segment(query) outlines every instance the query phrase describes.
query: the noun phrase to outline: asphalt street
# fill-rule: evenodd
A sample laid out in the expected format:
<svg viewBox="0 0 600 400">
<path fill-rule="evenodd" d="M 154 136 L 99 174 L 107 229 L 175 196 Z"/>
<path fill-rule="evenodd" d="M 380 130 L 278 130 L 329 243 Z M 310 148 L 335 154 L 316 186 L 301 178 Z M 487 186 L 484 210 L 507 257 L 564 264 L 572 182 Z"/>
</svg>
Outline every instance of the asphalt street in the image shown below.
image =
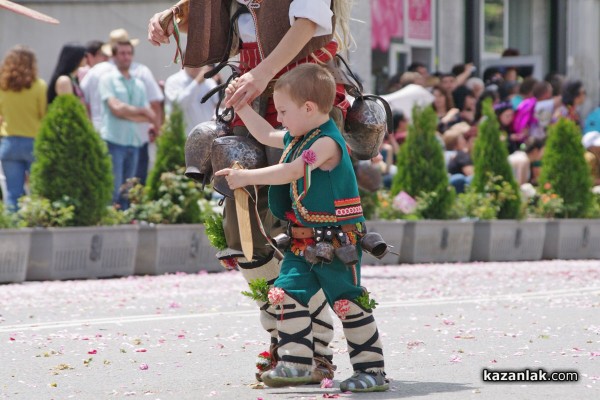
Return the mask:
<svg viewBox="0 0 600 400">
<path fill-rule="evenodd" d="M 371 394 L 339 393 L 339 382 L 351 374 L 346 345 L 336 318 L 336 337 L 332 344 L 338 369 L 331 389 L 317 385 L 279 389 L 264 388 L 256 384 L 254 363 L 258 353 L 267 349 L 267 336 L 259 326 L 257 309 L 252 301 L 239 293 L 247 288 L 239 272 L 91 280 L 46 282 L 0 285 L 0 399 L 210 399 L 247 400 L 344 398 L 361 399 L 600 399 L 600 261 L 569 261 L 410 265 L 364 268 L 363 283 L 379 303 L 375 313 L 384 345 L 387 373 L 392 382 L 390 392 Z M 577 382 L 483 382 L 483 369 L 490 371 L 577 371 Z"/>
</svg>

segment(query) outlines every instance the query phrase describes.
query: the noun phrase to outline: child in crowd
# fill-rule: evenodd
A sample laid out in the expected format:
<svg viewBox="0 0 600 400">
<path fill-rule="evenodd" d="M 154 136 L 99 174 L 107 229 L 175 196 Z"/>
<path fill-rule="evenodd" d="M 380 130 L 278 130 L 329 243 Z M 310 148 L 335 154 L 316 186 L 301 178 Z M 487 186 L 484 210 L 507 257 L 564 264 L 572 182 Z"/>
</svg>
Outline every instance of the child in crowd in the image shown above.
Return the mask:
<svg viewBox="0 0 600 400">
<path fill-rule="evenodd" d="M 233 106 L 252 134 L 264 145 L 285 149 L 278 165 L 251 170 L 227 168 L 216 172 L 216 176 L 224 176 L 232 189 L 253 185 L 271 185 L 269 192 L 269 207 L 274 215 L 283 220 L 288 220 L 292 243 L 285 252 L 279 276 L 269 292 L 269 301 L 277 308 L 279 339 L 277 367 L 262 374 L 262 380 L 270 387 L 290 386 L 310 383 L 313 358 L 313 337 L 308 302 L 322 287 L 328 301 L 342 321 L 354 374 L 339 385 L 342 391 L 367 392 L 388 390 L 388 381 L 385 376 L 382 347 L 368 294 L 360 285 L 360 257 L 362 252 L 359 239 L 364 232 L 364 220 L 356 179 L 344 139 L 329 114 L 335 95 L 335 81 L 327 70 L 315 64 L 303 64 L 282 76 L 276 83 L 273 94 L 278 120 L 288 131 L 276 131 L 244 101 L 232 102 L 232 96 L 237 88 L 235 79 L 227 90 L 227 107 Z M 345 246 L 355 246 L 357 253 L 356 261 L 348 266 L 332 253 Z M 331 255 L 329 263 L 322 261 L 327 259 L 327 249 Z"/>
</svg>

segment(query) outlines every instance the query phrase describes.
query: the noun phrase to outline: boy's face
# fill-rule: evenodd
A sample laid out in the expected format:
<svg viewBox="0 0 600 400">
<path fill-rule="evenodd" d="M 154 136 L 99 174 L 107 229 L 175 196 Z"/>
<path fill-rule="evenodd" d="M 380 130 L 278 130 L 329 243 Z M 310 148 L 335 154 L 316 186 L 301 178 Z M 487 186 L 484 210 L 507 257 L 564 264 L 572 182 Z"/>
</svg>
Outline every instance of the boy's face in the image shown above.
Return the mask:
<svg viewBox="0 0 600 400">
<path fill-rule="evenodd" d="M 313 126 L 307 126 L 311 124 L 308 119 L 310 112 L 306 103 L 302 105 L 298 105 L 288 94 L 287 90 L 276 90 L 273 95 L 274 104 L 277 111 L 277 121 L 282 124 L 283 127 L 289 131 L 292 136 L 302 136 L 313 128 Z"/>
</svg>

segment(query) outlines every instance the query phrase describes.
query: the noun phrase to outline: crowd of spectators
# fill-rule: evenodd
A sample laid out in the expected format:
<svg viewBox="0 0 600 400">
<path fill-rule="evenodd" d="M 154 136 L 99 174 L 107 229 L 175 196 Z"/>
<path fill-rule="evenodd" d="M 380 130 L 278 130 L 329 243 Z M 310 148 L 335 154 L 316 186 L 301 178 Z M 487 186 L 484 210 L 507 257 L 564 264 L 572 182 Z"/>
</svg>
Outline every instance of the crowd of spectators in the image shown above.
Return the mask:
<svg viewBox="0 0 600 400">
<path fill-rule="evenodd" d="M 477 127 L 483 118 L 481 110 L 483 101 L 490 98 L 502 131 L 502 139 L 510 153 L 508 159 L 518 183 L 536 185 L 542 166 L 541 162 L 548 128 L 560 118 L 566 118 L 575 122 L 582 129 L 582 143 L 586 150 L 585 156 L 596 186 L 600 181 L 600 107 L 590 113 L 585 122 L 580 114 L 580 110 L 586 99 L 586 92 L 581 80 L 569 80 L 559 74 L 548 73 L 542 81 L 530 76 L 521 76 L 515 67 L 493 68 L 486 71 L 484 80 L 474 76 L 475 69 L 472 64 L 455 65 L 449 73 L 442 72 L 430 73 L 424 64 L 416 62 L 407 67 L 407 71 L 390 78 L 387 93 L 408 89 L 412 85 L 417 85 L 432 93 L 432 101 L 430 105 L 438 116 L 437 135 L 443 147 L 448 175 L 457 193 L 461 193 L 468 187 L 474 172 L 471 153 L 477 133 Z M 383 185 L 389 189 L 395 169 L 390 167 L 396 162 L 395 157 L 385 157 L 391 152 L 395 155 L 407 136 L 407 117 L 402 111 L 394 110 L 394 131 L 385 139 L 381 148 L 382 160 L 376 159 L 374 163 L 387 162 L 388 166 L 379 168 L 384 172 Z M 505 54 L 514 54 L 510 48 Z"/>
</svg>

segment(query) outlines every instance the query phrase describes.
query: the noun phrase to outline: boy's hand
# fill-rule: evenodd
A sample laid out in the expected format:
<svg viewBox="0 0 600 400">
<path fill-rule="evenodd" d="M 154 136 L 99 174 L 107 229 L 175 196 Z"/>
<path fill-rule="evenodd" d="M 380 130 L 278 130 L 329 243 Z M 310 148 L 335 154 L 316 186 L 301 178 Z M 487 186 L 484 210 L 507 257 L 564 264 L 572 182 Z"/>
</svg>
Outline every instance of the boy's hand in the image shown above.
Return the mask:
<svg viewBox="0 0 600 400">
<path fill-rule="evenodd" d="M 270 78 L 263 76 L 255 70 L 251 70 L 235 80 L 236 84 L 236 90 L 226 103 L 226 107 L 239 107 L 243 104 L 249 104 L 265 90 L 269 82 Z"/>
<path fill-rule="evenodd" d="M 215 172 L 214 176 L 224 176 L 227 182 L 230 189 L 234 190 L 238 188 L 246 186 L 243 181 L 244 171 L 239 169 L 226 168 Z"/>
<path fill-rule="evenodd" d="M 249 104 L 240 100 L 233 102 L 232 99 L 238 90 L 239 88 L 239 79 L 241 78 L 237 78 L 230 82 L 225 91 L 226 96 L 225 99 L 225 103 L 226 107 L 233 107 L 236 112 L 239 111 Z"/>
</svg>

